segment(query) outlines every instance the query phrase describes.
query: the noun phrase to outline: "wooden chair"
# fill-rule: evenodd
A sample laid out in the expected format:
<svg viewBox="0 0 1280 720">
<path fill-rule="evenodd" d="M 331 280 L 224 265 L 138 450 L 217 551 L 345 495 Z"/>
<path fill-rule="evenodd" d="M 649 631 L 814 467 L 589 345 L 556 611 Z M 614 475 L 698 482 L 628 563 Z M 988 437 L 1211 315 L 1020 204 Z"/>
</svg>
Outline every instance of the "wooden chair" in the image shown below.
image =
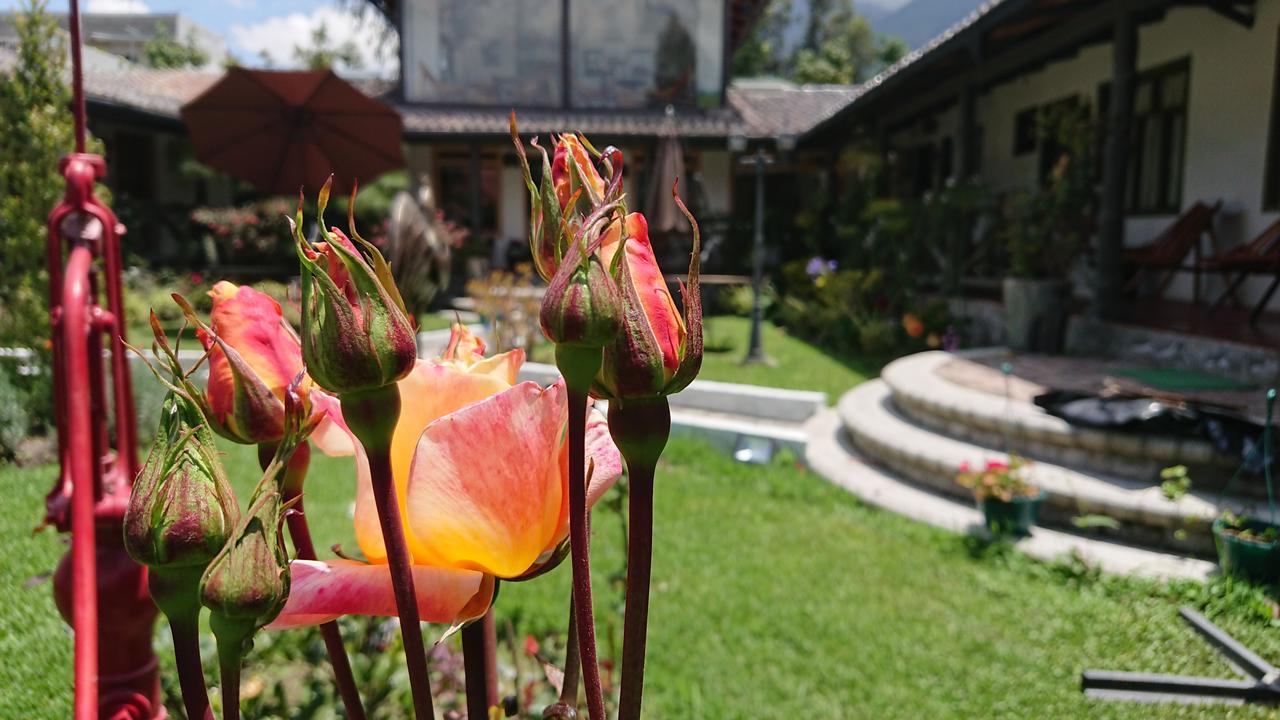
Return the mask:
<svg viewBox="0 0 1280 720">
<path fill-rule="evenodd" d="M 1125 250 L 1123 257 L 1124 264 L 1132 269 L 1133 273 L 1125 287 L 1125 291 L 1135 291 L 1146 273 L 1164 271 L 1166 275 L 1160 284 L 1156 297 L 1162 297 L 1176 274 L 1182 270 L 1189 270 L 1194 273 L 1193 300 L 1198 303 L 1200 294 L 1201 254 L 1201 238 L 1207 234 L 1213 241 L 1213 221 L 1222 204 L 1220 200 L 1212 206 L 1197 201 L 1154 239 L 1145 245 Z M 1192 265 L 1184 267 L 1184 262 L 1189 252 L 1194 256 Z"/>
<path fill-rule="evenodd" d="M 1276 220 L 1250 242 L 1204 259 L 1199 263 L 1203 271 L 1221 273 L 1227 276 L 1228 287 L 1221 297 L 1211 306 L 1211 312 L 1215 311 L 1230 298 L 1236 298 L 1236 292 L 1250 274 L 1272 275 L 1272 282 L 1251 312 L 1250 323 L 1255 323 L 1280 285 L 1280 220 Z"/>
</svg>

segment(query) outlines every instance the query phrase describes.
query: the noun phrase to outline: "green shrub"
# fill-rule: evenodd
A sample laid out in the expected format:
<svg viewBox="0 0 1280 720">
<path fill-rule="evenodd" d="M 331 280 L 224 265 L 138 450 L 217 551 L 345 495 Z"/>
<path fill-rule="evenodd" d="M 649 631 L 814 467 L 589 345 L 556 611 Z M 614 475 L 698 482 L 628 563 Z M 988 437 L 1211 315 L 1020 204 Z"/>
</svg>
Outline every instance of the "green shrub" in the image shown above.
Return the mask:
<svg viewBox="0 0 1280 720">
<path fill-rule="evenodd" d="M 4 363 L 0 368 L 0 459 L 10 459 L 15 456 L 20 442 L 27 437 L 31 421 L 26 402 L 26 396 L 10 377 L 10 367 L 14 363 Z"/>
<path fill-rule="evenodd" d="M 48 336 L 45 244 L 47 215 L 62 197 L 65 182 L 58 170 L 59 159 L 74 148 L 73 119 L 68 110 L 70 94 L 65 77 L 65 47 L 60 38 L 56 20 L 46 12 L 47 0 L 23 0 L 10 17 L 17 41 L 14 61 L 0 70 L 0 184 L 0 255 L 4 271 L 0 281 L 0 345 L 34 346 Z M 88 152 L 101 152 L 101 144 L 91 138 Z"/>
<path fill-rule="evenodd" d="M 721 314 L 725 314 L 746 317 L 751 315 L 754 304 L 754 290 L 750 284 L 741 284 L 720 288 L 717 294 L 717 305 Z M 761 303 L 763 311 L 767 314 L 777 299 L 777 293 L 772 284 L 767 282 L 762 286 Z"/>
</svg>

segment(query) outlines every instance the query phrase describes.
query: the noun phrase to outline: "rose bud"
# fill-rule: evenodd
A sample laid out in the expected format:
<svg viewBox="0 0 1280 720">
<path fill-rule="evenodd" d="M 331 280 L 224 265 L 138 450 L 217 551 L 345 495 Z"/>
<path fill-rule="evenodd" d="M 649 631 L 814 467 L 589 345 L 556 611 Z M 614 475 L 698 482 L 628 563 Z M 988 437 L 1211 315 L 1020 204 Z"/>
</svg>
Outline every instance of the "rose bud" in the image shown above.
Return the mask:
<svg viewBox="0 0 1280 720">
<path fill-rule="evenodd" d="M 542 154 L 542 171 L 540 183 L 535 186 L 523 143 L 518 136 L 514 110 L 509 121 L 511 134 L 523 171 L 525 182 L 530 194 L 531 217 L 530 222 L 530 248 L 536 271 L 544 281 L 549 281 L 557 270 L 563 250 L 560 241 L 562 211 L 556 192 L 551 165 L 546 151 L 534 140 L 533 145 Z"/>
<path fill-rule="evenodd" d="M 698 226 L 673 190 L 676 203 L 689 220 L 693 231 L 693 245 L 687 287 L 682 286 L 684 313 L 678 311 L 655 257 L 648 236 L 647 221 L 638 213 L 632 213 L 625 218 L 625 233 L 617 223 L 609 229 L 600 252 L 604 262 L 611 267 L 616 264 L 623 311 L 622 327 L 615 340 L 605 347 L 602 367 L 592 393 L 611 399 L 642 398 L 670 395 L 680 391 L 696 377 L 702 358 L 702 316 L 698 283 L 700 242 Z"/>
<path fill-rule="evenodd" d="M 575 134 L 564 134 L 555 139 L 551 173 L 556 196 L 563 211 L 569 211 L 572 199 L 581 192 L 579 203 L 585 204 L 584 212 L 589 213 L 605 201 L 605 183 L 595 166 L 588 151 L 589 146 L 585 138 Z"/>
<path fill-rule="evenodd" d="M 557 345 L 574 345 L 600 349 L 616 337 L 620 328 L 621 314 L 621 299 L 617 285 L 606 269 L 598 254 L 584 255 L 583 243 L 581 239 L 572 245 L 568 255 L 548 285 L 540 309 L 540 324 L 548 340 Z"/>
<path fill-rule="evenodd" d="M 211 561 L 200 581 L 200 600 L 211 612 L 210 624 L 218 639 L 220 657 L 233 652 L 238 659 L 247 648 L 247 643 L 258 629 L 273 621 L 284 606 L 290 590 L 289 562 L 281 530 L 286 505 L 282 500 L 289 462 L 294 452 L 314 429 L 319 419 L 307 416 L 308 411 L 298 391 L 302 378 L 300 373 L 285 389 L 284 432 L 273 457 L 253 493 L 248 509 L 217 556 Z"/>
<path fill-rule="evenodd" d="M 244 444 L 278 443 L 283 435 L 285 389 L 303 368 L 301 346 L 297 335 L 285 320 L 279 303 L 269 296 L 248 286 L 239 286 L 225 280 L 217 283 L 209 293 L 213 303 L 208 327 L 201 321 L 185 298 L 176 294 L 172 297 L 197 330 L 197 335 L 209 355 L 209 376 L 205 401 L 205 410 L 215 430 L 232 441 Z M 301 390 L 306 393 L 308 382 Z"/>
<path fill-rule="evenodd" d="M 354 190 L 349 213 L 351 234 L 370 256 L 367 260 L 348 237 L 336 228 L 324 230 L 323 217 L 329 194 L 332 177 L 320 193 L 318 204 L 323 241 L 311 246 L 301 234 L 301 209 L 293 225 L 302 272 L 302 354 L 310 375 L 319 386 L 338 395 L 386 387 L 404 376 L 412 369 L 416 356 L 416 338 L 386 261 L 374 246 L 358 236 L 350 213 L 354 203 Z"/>
<path fill-rule="evenodd" d="M 176 392 L 170 392 L 163 401 L 160 424 L 148 458 L 135 480 L 125 516 L 125 545 L 131 556 L 141 563 L 156 567 L 207 564 L 221 548 L 237 519 L 234 496 L 228 484 L 209 430 L 195 404 Z"/>
<path fill-rule="evenodd" d="M 287 600 L 289 588 L 288 560 L 280 530 L 283 514 L 281 492 L 273 481 L 258 488 L 243 518 L 222 550 L 210 563 L 201 580 L 200 601 L 211 610 L 211 625 L 221 643 L 224 637 L 234 640 L 238 636 L 245 639 L 275 618 Z"/>
<path fill-rule="evenodd" d="M 610 146 L 602 153 L 597 153 L 582 136 L 571 134 L 558 136 L 553 143 L 554 160 L 534 139 L 532 144 L 542 155 L 542 174 L 540 183 L 535 185 L 524 147 L 518 136 L 514 112 L 510 118 L 510 130 L 530 196 L 531 217 L 530 245 L 535 267 L 543 280 L 550 281 L 556 272 L 571 240 L 578 235 L 586 217 L 597 211 L 600 207 L 620 200 L 622 195 L 622 153 Z M 610 176 L 607 183 L 593 162 L 592 154 L 599 155 Z"/>
</svg>

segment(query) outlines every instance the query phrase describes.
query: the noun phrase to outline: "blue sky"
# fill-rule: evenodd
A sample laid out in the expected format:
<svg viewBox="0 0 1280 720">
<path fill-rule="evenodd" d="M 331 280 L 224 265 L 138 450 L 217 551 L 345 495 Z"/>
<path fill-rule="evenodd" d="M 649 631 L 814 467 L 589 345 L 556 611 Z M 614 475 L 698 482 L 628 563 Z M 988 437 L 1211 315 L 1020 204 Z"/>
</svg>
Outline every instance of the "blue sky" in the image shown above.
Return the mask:
<svg viewBox="0 0 1280 720">
<path fill-rule="evenodd" d="M 372 49 L 376 44 L 373 39 L 382 31 L 372 18 L 363 22 L 353 19 L 348 7 L 361 5 L 355 2 L 344 4 L 334 0 L 80 0 L 82 12 L 134 12 L 179 13 L 224 36 L 232 54 L 245 64 L 260 64 L 260 52 L 267 51 L 277 66 L 287 66 L 291 60 L 293 45 L 305 42 L 312 27 L 323 22 L 331 38 L 337 41 L 351 40 L 367 55 L 365 59 L 366 72 L 389 74 L 395 70 L 395 57 L 379 57 Z M 66 11 L 67 0 L 50 0 L 50 10 Z M 0 9 L 11 10 L 19 5 L 19 0 L 0 0 Z"/>
</svg>

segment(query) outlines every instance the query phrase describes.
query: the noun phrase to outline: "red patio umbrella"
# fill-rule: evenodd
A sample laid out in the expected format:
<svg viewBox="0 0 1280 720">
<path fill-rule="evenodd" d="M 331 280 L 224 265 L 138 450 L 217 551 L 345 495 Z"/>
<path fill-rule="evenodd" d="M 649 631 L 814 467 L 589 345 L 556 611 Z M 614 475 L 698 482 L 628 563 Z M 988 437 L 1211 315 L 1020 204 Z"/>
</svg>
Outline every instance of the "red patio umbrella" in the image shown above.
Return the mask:
<svg viewBox="0 0 1280 720">
<path fill-rule="evenodd" d="M 267 194 L 294 194 L 302 187 L 317 190 L 331 173 L 335 176 L 335 191 L 348 192 L 353 179 L 364 184 L 387 172 L 404 166 L 401 144 L 401 118 L 394 109 L 369 97 L 330 71 L 268 71 L 235 67 L 209 89 L 182 107 L 181 116 L 187 127 L 198 159 L 204 164 L 248 182 Z"/>
</svg>

